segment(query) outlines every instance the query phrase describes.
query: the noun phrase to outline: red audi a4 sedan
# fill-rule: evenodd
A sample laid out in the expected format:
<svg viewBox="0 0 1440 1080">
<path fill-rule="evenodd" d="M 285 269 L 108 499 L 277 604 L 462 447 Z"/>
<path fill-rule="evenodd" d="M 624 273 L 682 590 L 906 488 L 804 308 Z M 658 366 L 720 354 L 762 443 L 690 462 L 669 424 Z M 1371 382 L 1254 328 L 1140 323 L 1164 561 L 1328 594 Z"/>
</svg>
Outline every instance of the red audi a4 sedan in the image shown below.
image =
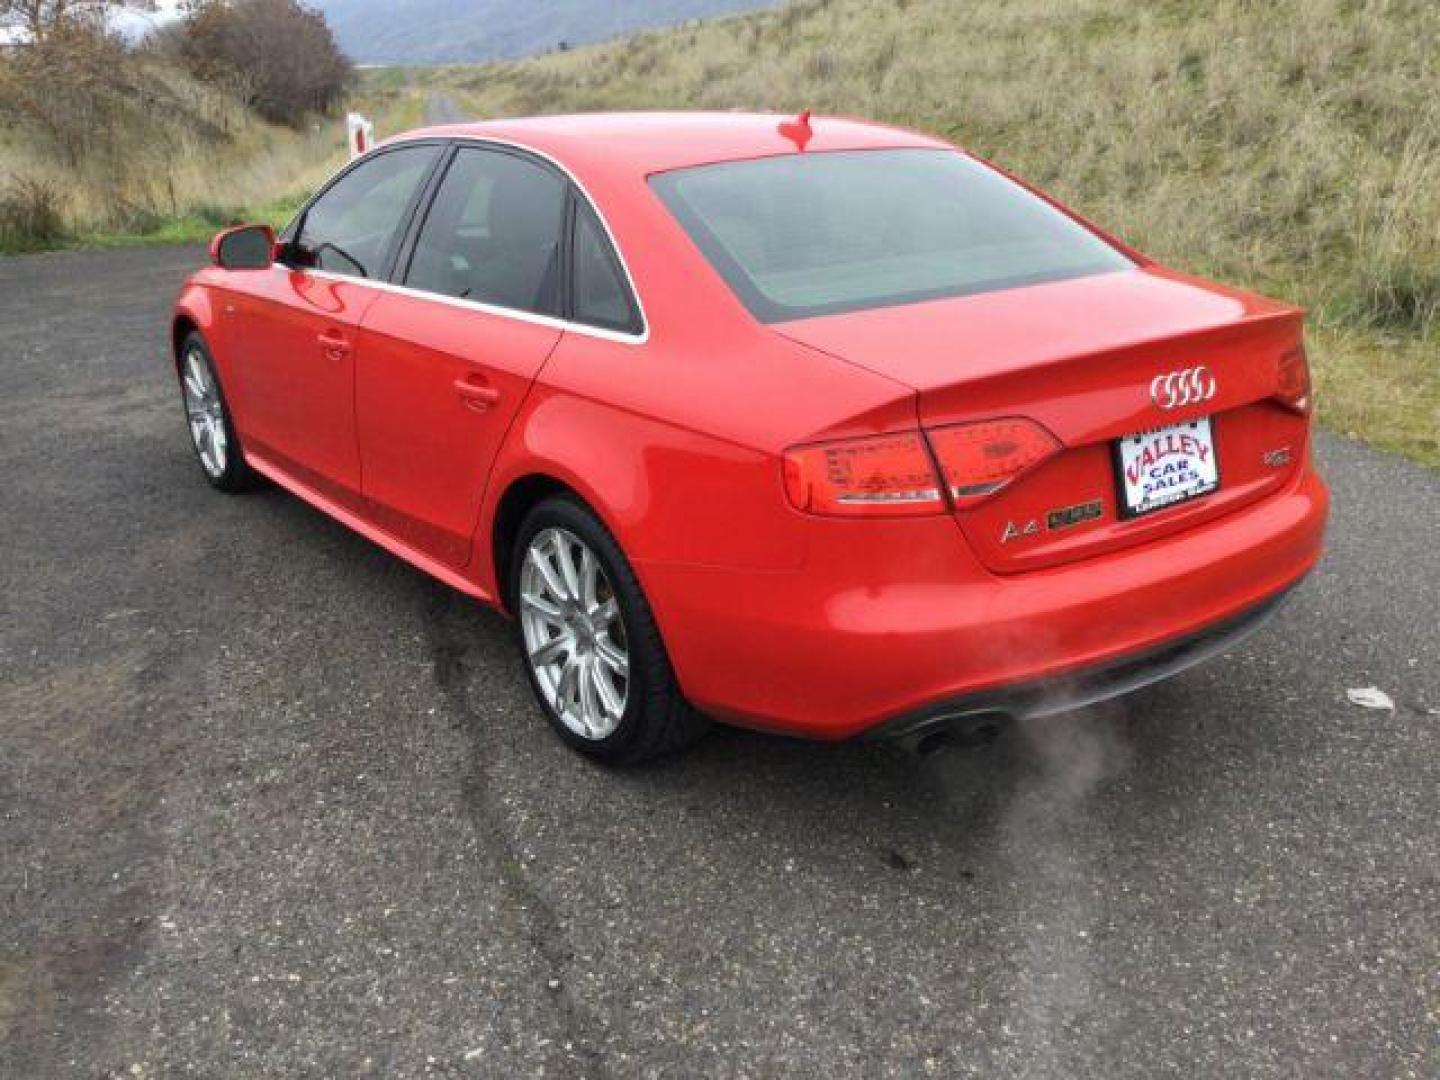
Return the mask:
<svg viewBox="0 0 1440 1080">
<path fill-rule="evenodd" d="M 945 142 L 891 127 L 840 119 L 726 114 L 559 116 L 432 128 L 391 140 L 341 170 L 277 238 L 260 226 L 221 233 L 174 308 L 174 358 L 197 458 L 213 486 L 231 492 L 265 476 L 461 592 L 508 612 L 540 709 L 570 745 L 608 761 L 631 761 L 690 742 L 709 718 L 829 740 L 868 734 L 927 741 L 1002 716 L 1048 715 L 1132 690 L 1215 655 L 1257 625 L 1320 557 L 1328 497 L 1311 461 L 1309 381 L 1300 310 L 1164 268 L 1013 177 Z"/>
</svg>

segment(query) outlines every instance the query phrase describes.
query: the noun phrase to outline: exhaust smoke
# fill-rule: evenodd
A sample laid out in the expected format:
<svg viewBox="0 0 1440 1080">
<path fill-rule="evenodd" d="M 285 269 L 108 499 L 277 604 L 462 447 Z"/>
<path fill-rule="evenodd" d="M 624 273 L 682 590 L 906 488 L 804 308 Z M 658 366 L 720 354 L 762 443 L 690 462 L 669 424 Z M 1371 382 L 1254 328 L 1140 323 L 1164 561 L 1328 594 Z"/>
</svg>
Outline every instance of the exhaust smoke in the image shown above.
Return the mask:
<svg viewBox="0 0 1440 1080">
<path fill-rule="evenodd" d="M 925 769 L 944 790 L 954 814 L 982 833 L 999 893 L 1011 972 L 1003 1024 L 1005 1073 L 1037 1077 L 1081 1076 L 1096 1047 L 1087 1045 L 1104 1025 L 1093 1016 L 1101 961 L 1095 942 L 1108 885 L 1097 865 L 1106 839 L 1094 796 L 1100 786 L 1125 770 L 1131 757 L 1124 734 L 1124 707 L 1110 703 L 1081 711 L 1042 717 L 1022 717 L 1007 726 L 995 746 L 940 754 L 927 760 Z"/>
<path fill-rule="evenodd" d="M 1083 712 L 1020 721 L 1016 727 L 1023 747 L 1020 775 L 999 823 L 1000 856 L 1015 885 L 1017 950 L 1009 1031 L 1032 1076 L 1067 1075 L 1086 1058 L 1082 1047 L 1072 1046 L 1075 1032 L 1094 1029 L 1080 1022 L 1093 1004 L 1097 966 L 1094 934 L 1105 888 L 1093 868 L 1103 829 L 1091 799 L 1099 785 L 1123 771 L 1130 757 L 1121 731 L 1122 708 L 1112 705 Z"/>
</svg>

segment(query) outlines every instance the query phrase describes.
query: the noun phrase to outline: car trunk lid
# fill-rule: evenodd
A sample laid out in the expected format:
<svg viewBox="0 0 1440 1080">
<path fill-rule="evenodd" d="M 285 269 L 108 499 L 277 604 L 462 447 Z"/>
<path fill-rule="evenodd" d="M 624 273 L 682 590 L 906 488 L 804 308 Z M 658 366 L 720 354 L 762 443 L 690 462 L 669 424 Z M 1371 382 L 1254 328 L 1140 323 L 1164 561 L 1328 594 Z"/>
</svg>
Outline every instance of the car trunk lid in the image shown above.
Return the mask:
<svg viewBox="0 0 1440 1080">
<path fill-rule="evenodd" d="M 926 428 L 1021 416 L 1044 426 L 1061 445 L 1060 451 L 983 502 L 954 511 L 957 523 L 982 561 L 997 573 L 1038 569 L 1157 539 L 1245 505 L 1281 487 L 1304 457 L 1307 419 L 1277 400 L 1279 359 L 1300 344 L 1300 313 L 1295 309 L 1160 270 L 1141 269 L 957 298 L 836 315 L 776 325 L 786 336 L 844 360 L 903 381 L 916 389 L 920 424 Z M 1219 469 L 1219 489 L 1192 500 L 1129 517 L 1119 478 L 1117 440 L 1143 431 L 1208 419 Z M 1151 398 L 1156 378 L 1204 367 L 1194 401 Z"/>
</svg>

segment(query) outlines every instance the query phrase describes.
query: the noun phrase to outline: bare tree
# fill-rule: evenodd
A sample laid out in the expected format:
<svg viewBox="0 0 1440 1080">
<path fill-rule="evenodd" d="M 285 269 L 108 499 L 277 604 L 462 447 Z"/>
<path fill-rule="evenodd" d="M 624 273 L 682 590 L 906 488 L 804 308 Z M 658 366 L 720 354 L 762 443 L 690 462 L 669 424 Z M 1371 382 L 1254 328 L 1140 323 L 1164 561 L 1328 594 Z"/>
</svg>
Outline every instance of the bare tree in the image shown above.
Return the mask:
<svg viewBox="0 0 1440 1080">
<path fill-rule="evenodd" d="M 323 16 L 294 0 L 189 0 L 185 22 L 176 30 L 178 50 L 199 79 L 227 84 L 264 117 L 274 121 L 298 125 L 309 113 L 329 111 L 342 96 L 352 71 L 349 62 L 340 51 Z"/>
<path fill-rule="evenodd" d="M 120 38 L 95 30 L 91 24 L 67 21 L 47 28 L 43 35 L 30 39 L 25 47 L 0 69 L 0 104 L 7 122 L 29 129 L 57 160 L 71 169 L 110 158 L 128 115 L 142 110 L 139 81 Z"/>
<path fill-rule="evenodd" d="M 123 9 L 150 11 L 155 9 L 155 0 L 0 0 L 0 28 L 21 32 L 22 41 L 42 42 L 58 31 L 83 27 L 92 29 L 102 27 L 109 15 Z"/>
</svg>

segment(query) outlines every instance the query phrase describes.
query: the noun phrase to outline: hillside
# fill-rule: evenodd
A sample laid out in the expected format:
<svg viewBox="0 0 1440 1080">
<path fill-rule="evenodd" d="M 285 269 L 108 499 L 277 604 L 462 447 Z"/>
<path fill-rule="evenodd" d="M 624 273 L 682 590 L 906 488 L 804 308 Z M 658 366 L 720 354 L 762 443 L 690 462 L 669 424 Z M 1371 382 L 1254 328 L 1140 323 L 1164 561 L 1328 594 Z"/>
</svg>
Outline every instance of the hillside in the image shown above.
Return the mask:
<svg viewBox="0 0 1440 1080">
<path fill-rule="evenodd" d="M 16 91 L 24 82 L 0 55 L 0 255 L 65 246 L 86 246 L 208 239 L 221 226 L 245 220 L 283 224 L 300 202 L 346 159 L 343 115 L 309 115 L 297 126 L 268 122 L 225 85 L 203 82 L 169 57 L 148 51 L 127 52 L 112 44 L 113 53 L 72 81 L 90 92 L 86 95 L 29 94 L 29 102 L 53 103 L 53 109 L 38 118 L 51 126 L 20 122 Z M 352 91 L 347 104 L 373 118 L 381 131 L 391 132 L 420 124 L 425 100 L 417 90 L 374 77 Z M 56 77 L 62 87 L 73 84 L 62 75 Z"/>
<path fill-rule="evenodd" d="M 898 122 L 955 140 L 1045 186 L 1152 255 L 1180 267 L 1299 302 L 1311 309 L 1311 343 L 1323 416 L 1331 425 L 1440 465 L 1440 5 L 1430 0 L 1169 0 L 1141 5 L 1125 0 L 801 0 L 776 11 L 640 35 L 630 40 L 512 63 L 440 69 L 419 76 L 476 116 L 630 108 L 760 108 L 854 114 Z"/>
<path fill-rule="evenodd" d="M 446 61 L 472 61 L 523 56 L 572 45 L 610 39 L 647 27 L 670 26 L 688 20 L 775 5 L 776 0 L 508 0 L 317 0 L 347 54 L 362 63 L 404 63 Z"/>
</svg>

